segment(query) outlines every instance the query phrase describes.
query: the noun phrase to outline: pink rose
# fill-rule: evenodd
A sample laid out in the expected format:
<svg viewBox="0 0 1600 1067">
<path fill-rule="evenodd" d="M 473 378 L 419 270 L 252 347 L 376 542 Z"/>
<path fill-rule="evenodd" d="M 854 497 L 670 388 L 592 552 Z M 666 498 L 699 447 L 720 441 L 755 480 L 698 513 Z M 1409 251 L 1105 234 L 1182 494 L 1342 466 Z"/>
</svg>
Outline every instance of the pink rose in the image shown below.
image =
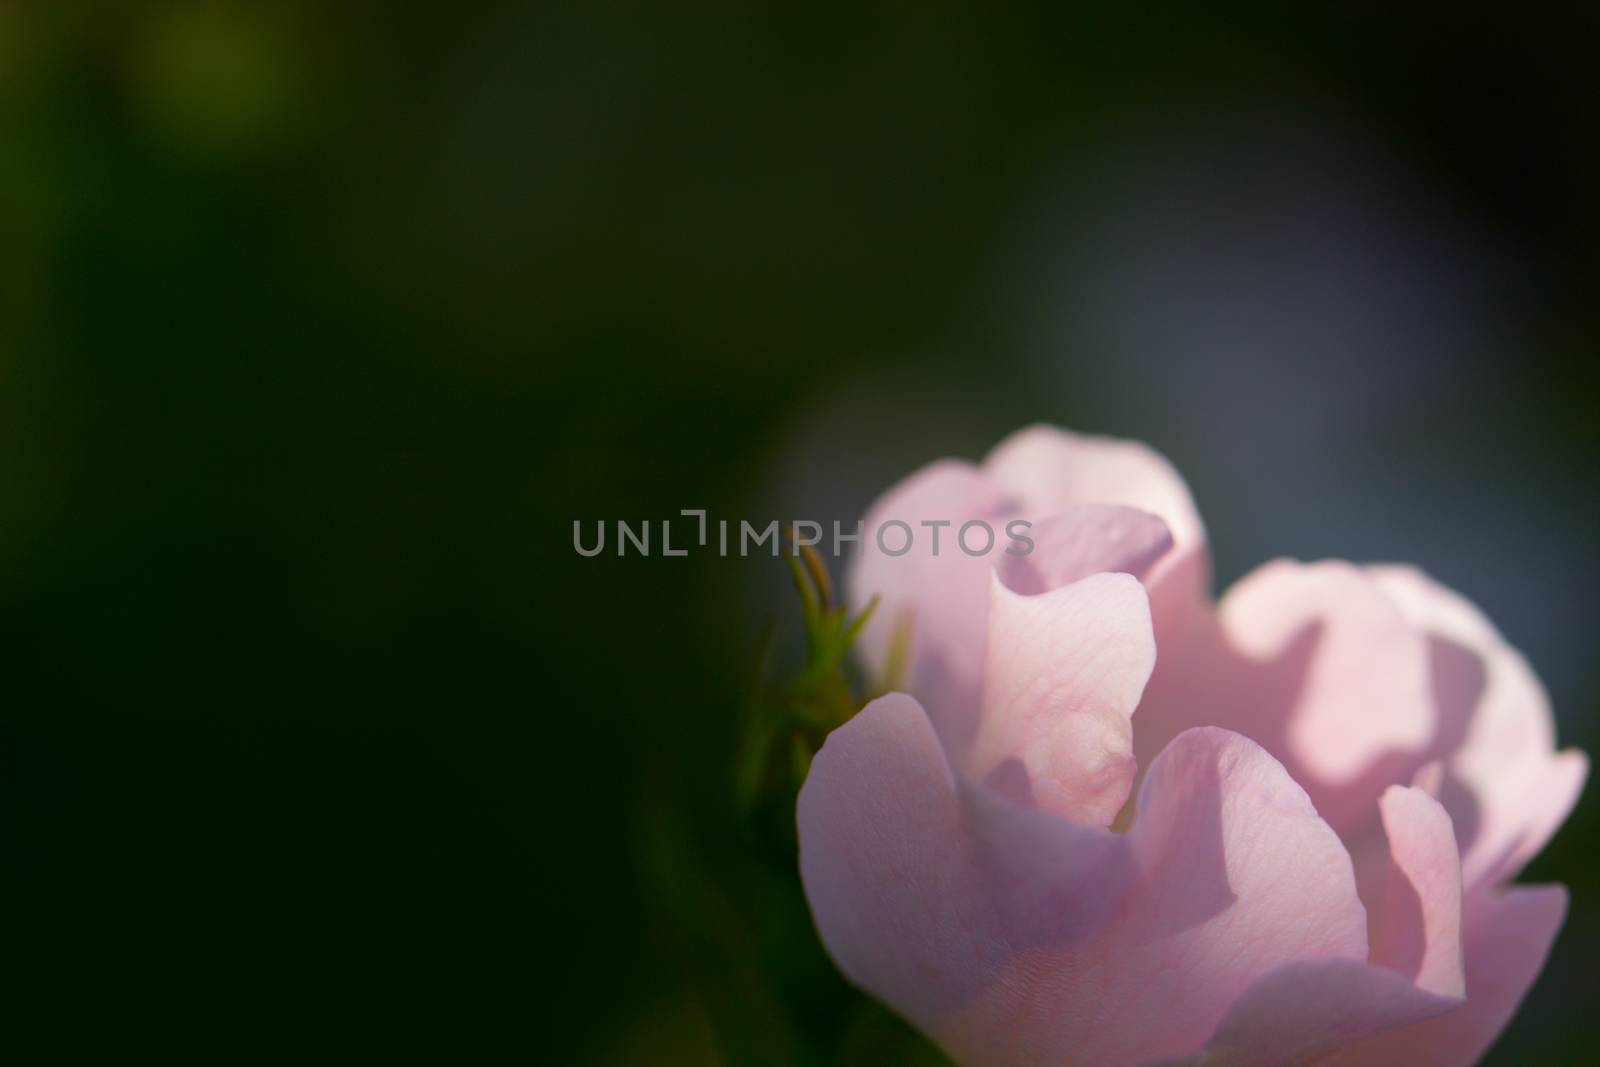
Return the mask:
<svg viewBox="0 0 1600 1067">
<path fill-rule="evenodd" d="M 979 466 L 947 459 L 924 468 L 884 495 L 866 522 L 952 520 L 936 557 L 925 535 L 904 556 L 888 557 L 868 538 L 850 579 L 854 598 L 883 597 L 861 646 L 868 666 L 881 669 L 909 618 L 906 690 L 876 700 L 830 736 L 814 761 L 798 802 L 801 872 L 821 938 L 842 970 L 968 1065 L 1297 1064 L 1468 1064 L 1480 1056 L 1503 1027 L 1540 969 L 1567 906 L 1563 887 L 1504 887 L 1565 819 L 1587 775 L 1583 753 L 1556 750 L 1546 695 L 1526 662 L 1468 602 L 1413 568 L 1277 561 L 1258 569 L 1212 603 L 1205 532 L 1183 481 L 1163 458 L 1141 445 L 1035 427 L 1011 436 Z M 1032 553 L 970 556 L 950 536 L 968 518 L 1003 523 L 1031 518 Z"/>
</svg>

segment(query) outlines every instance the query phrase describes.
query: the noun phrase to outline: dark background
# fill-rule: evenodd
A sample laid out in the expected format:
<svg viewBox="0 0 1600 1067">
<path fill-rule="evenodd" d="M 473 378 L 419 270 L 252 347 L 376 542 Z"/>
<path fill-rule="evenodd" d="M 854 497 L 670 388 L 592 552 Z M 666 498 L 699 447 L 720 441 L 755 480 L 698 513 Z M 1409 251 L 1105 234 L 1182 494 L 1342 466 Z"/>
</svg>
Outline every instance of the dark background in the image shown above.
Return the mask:
<svg viewBox="0 0 1600 1067">
<path fill-rule="evenodd" d="M 785 571 L 771 559 L 576 557 L 571 521 L 662 519 L 701 506 L 717 517 L 851 519 L 890 481 L 937 454 L 972 455 L 1034 419 L 1149 440 L 1185 471 L 1209 525 L 1223 584 L 1270 555 L 1412 559 L 1475 599 L 1527 653 L 1550 687 L 1564 741 L 1597 751 L 1595 487 L 1600 24 L 1587 4 L 1202 14 L 1150 4 L 995 16 L 891 10 L 688 17 L 631 9 L 305 4 L 0 5 L 0 621 L 20 864 L 24 1061 L 865 1064 L 938 1061 L 903 1025 L 846 987 L 818 946 L 796 884 L 783 813 L 737 819 L 729 783 L 736 720 L 763 620 L 799 629 Z M 1491 1062 L 1581 1064 L 1596 1046 L 1590 962 L 1600 950 L 1599 828 L 1592 792 L 1525 878 L 1568 883 L 1574 907 L 1547 971 Z"/>
</svg>

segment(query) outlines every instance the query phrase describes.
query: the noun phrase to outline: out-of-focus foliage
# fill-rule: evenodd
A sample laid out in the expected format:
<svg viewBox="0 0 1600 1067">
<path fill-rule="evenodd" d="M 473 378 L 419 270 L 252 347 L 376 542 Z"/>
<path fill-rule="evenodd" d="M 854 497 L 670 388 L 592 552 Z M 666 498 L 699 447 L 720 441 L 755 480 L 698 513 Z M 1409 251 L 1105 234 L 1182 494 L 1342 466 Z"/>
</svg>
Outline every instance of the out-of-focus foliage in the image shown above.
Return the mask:
<svg viewBox="0 0 1600 1067">
<path fill-rule="evenodd" d="M 773 630 L 769 627 L 760 644 L 749 712 L 742 722 L 734 768 L 735 800 L 746 813 L 759 801 L 772 800 L 778 804 L 786 823 L 799 787 L 808 772 L 811 759 L 829 733 L 849 719 L 867 700 L 867 687 L 858 682 L 858 672 L 852 670 L 851 653 L 858 636 L 876 610 L 876 597 L 856 612 L 838 599 L 825 561 L 815 548 L 801 542 L 783 553 L 802 609 L 805 655 L 794 676 L 768 682 Z M 873 688 L 887 692 L 893 685 L 879 682 Z"/>
</svg>

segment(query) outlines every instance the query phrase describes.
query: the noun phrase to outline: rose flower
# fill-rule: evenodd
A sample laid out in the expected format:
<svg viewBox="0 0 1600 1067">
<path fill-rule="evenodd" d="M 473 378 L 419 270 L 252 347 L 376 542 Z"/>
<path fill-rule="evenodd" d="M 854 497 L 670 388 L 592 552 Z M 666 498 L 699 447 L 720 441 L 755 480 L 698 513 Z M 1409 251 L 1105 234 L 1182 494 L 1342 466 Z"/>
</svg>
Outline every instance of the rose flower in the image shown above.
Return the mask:
<svg viewBox="0 0 1600 1067">
<path fill-rule="evenodd" d="M 923 537 L 896 556 L 867 539 L 849 578 L 855 599 L 882 598 L 859 646 L 869 670 L 902 664 L 900 685 L 835 730 L 815 757 L 798 801 L 801 876 L 822 942 L 847 977 L 909 1019 L 961 1065 L 1111 1067 L 1149 1063 L 1256 1065 L 1454 1065 L 1475 1062 L 1504 1026 L 1541 968 L 1567 907 L 1563 887 L 1507 887 L 1570 812 L 1587 774 L 1584 754 L 1557 750 L 1545 692 L 1524 659 L 1469 602 L 1410 567 L 1276 561 L 1255 570 L 1213 603 L 1205 532 L 1184 483 L 1165 460 L 1142 445 L 1034 427 L 1003 441 L 980 466 L 945 459 L 889 490 L 866 523 L 983 520 L 995 528 L 1025 517 L 1032 552 L 975 554 Z"/>
</svg>

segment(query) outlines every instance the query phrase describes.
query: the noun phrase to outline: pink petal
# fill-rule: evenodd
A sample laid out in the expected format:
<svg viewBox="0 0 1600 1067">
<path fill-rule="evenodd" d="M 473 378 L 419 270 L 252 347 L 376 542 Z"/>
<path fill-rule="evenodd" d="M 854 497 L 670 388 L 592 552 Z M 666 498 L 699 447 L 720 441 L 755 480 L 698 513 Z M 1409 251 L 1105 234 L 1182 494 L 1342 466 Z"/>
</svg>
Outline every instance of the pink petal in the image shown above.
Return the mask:
<svg viewBox="0 0 1600 1067">
<path fill-rule="evenodd" d="M 962 768 L 1014 799 L 1087 824 L 1108 826 L 1126 801 L 1135 773 L 1130 720 L 1155 661 L 1156 651 L 1145 590 L 1128 574 L 1100 573 L 1039 595 L 1018 595 L 996 576 L 992 583 L 982 714 L 974 744 Z"/>
<path fill-rule="evenodd" d="M 1168 525 L 1180 556 L 1205 550 L 1205 531 L 1184 480 L 1164 457 L 1140 442 L 1072 433 L 1046 425 L 1036 425 L 1015 432 L 993 448 L 984 461 L 985 471 L 1037 514 L 1051 514 L 1083 501 L 1119 504 L 1156 514 Z"/>
<path fill-rule="evenodd" d="M 1329 1067 L 1465 1067 L 1478 1061 L 1507 1024 L 1540 971 L 1566 912 L 1567 894 L 1561 886 L 1516 888 L 1504 893 L 1480 891 L 1467 898 L 1464 917 L 1467 1002 L 1455 1011 L 1357 1043 L 1329 1063 Z"/>
<path fill-rule="evenodd" d="M 873 702 L 831 734 L 815 757 L 796 806 L 802 880 L 820 936 L 841 971 L 936 1039 L 980 1005 L 1014 1004 L 1014 1011 L 1037 1016 L 1034 1026 L 1051 1019 L 1048 982 L 1031 987 L 1016 978 L 1019 956 L 1052 946 L 1061 954 L 1090 943 L 1128 882 L 1133 867 L 1122 837 L 1013 805 L 981 788 L 958 784 L 923 708 L 907 694 L 890 694 Z"/>
<path fill-rule="evenodd" d="M 874 703 L 832 735 L 815 759 L 799 804 L 802 876 L 823 941 L 846 974 L 932 1035 L 962 1064 L 1072 1064 L 1101 1067 L 1180 1053 L 1202 1042 L 1237 995 L 1263 974 L 1297 958 L 1365 957 L 1365 923 L 1346 853 L 1281 766 L 1250 741 L 1220 730 L 1200 729 L 1179 737 L 1149 772 L 1134 831 L 1121 836 L 1013 805 L 980 785 L 957 784 L 926 718 L 912 699 L 895 694 Z"/>
<path fill-rule="evenodd" d="M 1476 782 L 1476 808 L 1480 821 L 1464 859 L 1469 888 L 1492 886 L 1514 879 L 1530 859 L 1539 853 L 1573 809 L 1587 779 L 1589 763 L 1586 753 L 1568 748 L 1517 773 L 1492 776 L 1461 772 L 1461 778 L 1468 783 Z"/>
<path fill-rule="evenodd" d="M 1338 561 L 1305 564 L 1277 560 L 1242 578 L 1220 601 L 1215 620 L 1186 627 L 1176 641 L 1165 641 L 1158 625 L 1161 661 L 1136 718 L 1136 751 L 1141 761 L 1179 730 L 1196 723 L 1212 723 L 1246 734 L 1271 751 L 1309 792 L 1322 816 L 1343 833 L 1376 822 L 1377 799 L 1388 783 L 1407 779 L 1425 759 L 1437 727 L 1431 698 L 1428 642 L 1363 570 Z"/>
<path fill-rule="evenodd" d="M 1380 802 L 1383 826 L 1389 849 L 1389 862 L 1382 902 L 1373 922 L 1371 962 L 1399 973 L 1427 992 L 1460 998 L 1465 992 L 1461 945 L 1461 869 L 1451 822 L 1443 806 L 1421 789 L 1393 786 L 1385 792 Z"/>
<path fill-rule="evenodd" d="M 1461 720 L 1444 724 L 1448 739 L 1444 779 L 1439 794 L 1455 819 L 1467 888 L 1509 880 L 1539 851 L 1571 811 L 1586 779 L 1589 762 L 1580 751 L 1554 752 L 1554 724 L 1543 688 L 1526 661 L 1466 599 L 1442 586 L 1414 567 L 1389 566 L 1370 568 L 1374 578 L 1414 624 L 1429 634 L 1433 643 L 1434 688 L 1441 715 Z M 1454 713 L 1441 694 L 1466 690 L 1469 696 Z"/>
<path fill-rule="evenodd" d="M 1421 751 L 1432 737 L 1426 643 L 1400 612 L 1358 568 L 1335 560 L 1308 565 L 1281 560 L 1261 567 L 1232 587 L 1218 608 L 1230 645 L 1256 662 L 1276 666 L 1258 679 L 1278 707 L 1288 712 L 1286 744 L 1298 761 L 1316 780 L 1337 786 L 1354 780 L 1384 751 Z"/>
<path fill-rule="evenodd" d="M 1142 576 L 1169 551 L 1173 543 L 1170 531 L 1158 516 L 1120 505 L 1088 503 L 1070 505 L 1033 525 L 1029 532 L 1035 548 L 1026 554 L 995 556 L 995 570 L 1008 588 L 1021 595 L 1034 595 L 1064 586 L 1096 573 L 1109 572 Z"/>
<path fill-rule="evenodd" d="M 1378 1035 L 1461 1010 L 1465 991 L 1461 959 L 1461 905 L 1459 867 L 1450 820 L 1442 807 L 1421 789 L 1393 787 L 1384 794 L 1381 805 L 1388 846 L 1386 885 L 1380 892 L 1378 911 L 1372 916 L 1373 938 L 1370 964 L 1347 959 L 1297 960 L 1263 977 L 1239 996 L 1202 1050 L 1164 1067 L 1286 1067 L 1324 1063 L 1324 1058 Z"/>
<path fill-rule="evenodd" d="M 1348 859 L 1331 830 L 1317 817 L 1304 793 L 1258 745 L 1222 730 L 1200 729 L 1182 735 L 1156 760 L 1141 791 L 1139 820 L 1129 835 L 1107 835 L 1120 847 L 1095 852 L 1093 863 L 1119 892 L 1114 909 L 1103 902 L 1095 911 L 1109 916 L 1096 931 L 1074 930 L 1072 941 L 1011 941 L 1012 962 L 1001 981 L 939 1030 L 946 1048 L 962 1063 L 1112 1065 L 1181 1051 L 1199 1044 L 1238 993 L 1263 973 L 1295 958 L 1366 956 L 1364 913 L 1355 895 Z M 1043 813 L 1010 808 L 1008 821 L 1049 819 Z M 998 836 L 991 821 L 977 831 L 990 841 Z M 1027 862 L 1049 869 L 1034 846 Z M 1083 900 L 1082 884 L 1068 881 L 1073 899 Z M 1062 869 L 1078 871 L 1091 864 L 1062 863 Z"/>
<path fill-rule="evenodd" d="M 927 466 L 894 487 L 875 504 L 864 521 L 861 552 L 850 568 L 847 579 L 851 603 L 859 609 L 874 596 L 880 597 L 879 606 L 856 645 L 870 672 L 884 672 L 898 631 L 910 634 L 906 675 L 897 685 L 920 696 L 946 744 L 962 747 L 975 729 L 981 684 L 990 568 L 1007 543 L 1002 521 L 1017 505 L 975 466 L 955 460 L 942 460 Z M 985 519 L 996 529 L 996 547 L 990 555 L 970 556 L 955 543 L 961 524 L 970 519 Z M 876 530 L 891 519 L 910 525 L 912 545 L 904 555 L 887 555 L 877 543 Z M 905 530 L 889 526 L 883 536 L 890 552 L 902 547 Z M 938 528 L 938 554 L 934 555 L 934 530 L 919 525 L 924 520 L 952 522 L 951 526 Z"/>
<path fill-rule="evenodd" d="M 1204 1048 L 1192 1055 L 1144 1065 L 1150 1067 L 1324 1067 L 1337 1061 L 1325 1058 L 1378 1033 L 1457 1010 L 1462 1000 L 1421 991 L 1397 973 L 1348 959 L 1298 960 L 1268 973 L 1246 990 L 1229 1010 Z"/>
<path fill-rule="evenodd" d="M 1263 748 L 1237 734 L 1207 726 L 1182 733 L 1154 762 L 1140 792 L 1138 821 L 1129 835 L 1142 875 L 1113 950 L 1119 966 L 1137 974 L 1137 991 L 1128 988 L 1115 1024 L 1132 1031 L 1147 1027 L 1159 1033 L 1130 1050 L 1132 1059 L 1176 1054 L 1199 1044 L 1240 993 L 1263 975 L 1292 960 L 1329 957 L 1361 961 L 1367 954 L 1365 913 L 1356 895 L 1348 856 L 1332 830 L 1318 817 L 1307 795 Z"/>
<path fill-rule="evenodd" d="M 976 732 L 990 567 L 1008 564 L 1006 523 L 1019 517 L 1035 524 L 1032 532 L 1055 544 L 1040 544 L 1031 557 L 1035 563 L 1060 556 L 1072 562 L 1091 549 L 1101 556 L 1119 551 L 1117 544 L 1096 549 L 1086 532 L 1073 534 L 1069 525 L 1056 523 L 1054 535 L 1044 529 L 1050 516 L 1091 503 L 1123 505 L 1157 515 L 1169 528 L 1174 549 L 1164 551 L 1145 537 L 1153 519 L 1110 531 L 1091 523 L 1099 534 L 1132 535 L 1145 555 L 1105 567 L 1139 575 L 1150 591 L 1157 630 L 1175 635 L 1205 611 L 1209 570 L 1204 531 L 1185 484 L 1166 460 L 1140 443 L 1072 434 L 1041 426 L 1015 433 L 994 449 L 982 468 L 953 459 L 934 462 L 896 485 L 874 504 L 864 522 L 862 552 L 849 568 L 848 585 L 852 604 L 863 605 L 876 594 L 881 605 L 857 646 L 868 669 L 881 677 L 897 632 L 909 633 L 908 670 L 896 685 L 920 696 L 946 745 L 959 753 Z M 972 518 L 987 521 L 996 533 L 996 549 L 983 556 L 967 556 L 955 543 L 961 525 Z M 881 552 L 873 533 L 889 519 L 908 523 L 915 537 L 910 551 L 900 557 Z M 941 553 L 933 555 L 933 531 L 919 525 L 925 519 L 952 523 L 939 531 Z M 1027 565 L 1007 575 L 1014 588 L 1030 592 Z M 891 550 L 900 548 L 905 531 L 892 527 L 885 533 Z M 1065 583 L 1059 573 L 1042 579 L 1048 588 Z"/>
<path fill-rule="evenodd" d="M 1016 431 L 992 449 L 985 460 L 984 469 L 1001 485 L 1021 499 L 1032 515 L 1048 515 L 1080 502 L 1100 502 L 1124 505 L 1159 516 L 1171 531 L 1174 548 L 1140 576 L 1149 591 L 1158 639 L 1164 646 L 1182 629 L 1209 610 L 1210 562 L 1205 530 L 1186 483 L 1168 460 L 1141 442 L 1077 434 L 1042 424 Z"/>
</svg>

